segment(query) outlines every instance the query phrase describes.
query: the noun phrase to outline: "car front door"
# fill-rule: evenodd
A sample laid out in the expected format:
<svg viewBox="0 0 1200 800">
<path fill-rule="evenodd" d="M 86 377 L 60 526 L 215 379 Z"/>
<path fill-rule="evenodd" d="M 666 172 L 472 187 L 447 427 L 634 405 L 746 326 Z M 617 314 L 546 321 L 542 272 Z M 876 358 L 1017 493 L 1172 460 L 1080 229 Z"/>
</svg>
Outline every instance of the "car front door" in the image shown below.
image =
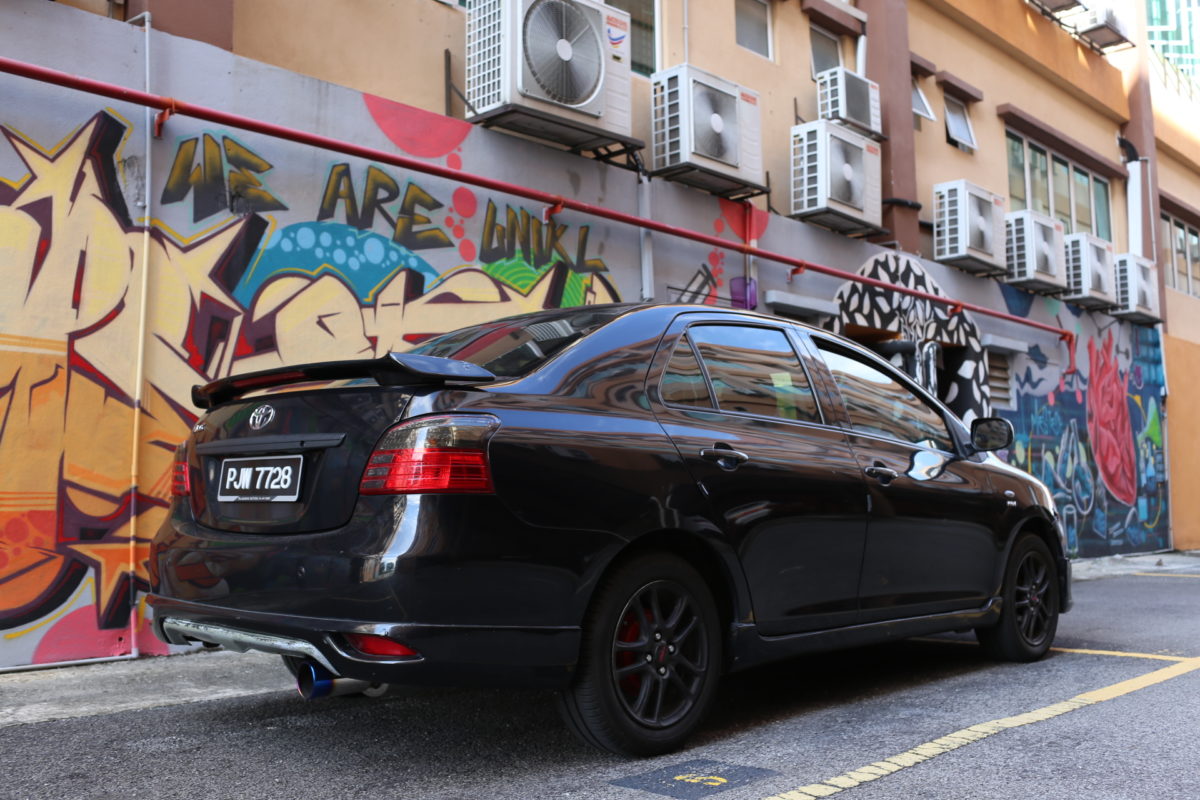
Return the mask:
<svg viewBox="0 0 1200 800">
<path fill-rule="evenodd" d="M 1002 538 L 994 528 L 1005 512 L 1004 499 L 997 497 L 979 464 L 962 456 L 941 408 L 896 371 L 873 358 L 824 337 L 812 337 L 842 399 L 845 423 L 870 493 L 870 513 L 859 594 L 861 621 L 867 622 L 982 607 L 994 589 L 997 562 L 1002 552 Z"/>
<path fill-rule="evenodd" d="M 749 584 L 758 630 L 765 635 L 824 629 L 853 623 L 857 619 L 856 598 L 865 537 L 866 488 L 843 428 L 825 423 L 806 367 L 786 326 L 725 322 L 703 315 L 683 315 L 666 336 L 650 380 L 655 412 L 713 510 L 713 517 L 739 554 Z"/>
</svg>

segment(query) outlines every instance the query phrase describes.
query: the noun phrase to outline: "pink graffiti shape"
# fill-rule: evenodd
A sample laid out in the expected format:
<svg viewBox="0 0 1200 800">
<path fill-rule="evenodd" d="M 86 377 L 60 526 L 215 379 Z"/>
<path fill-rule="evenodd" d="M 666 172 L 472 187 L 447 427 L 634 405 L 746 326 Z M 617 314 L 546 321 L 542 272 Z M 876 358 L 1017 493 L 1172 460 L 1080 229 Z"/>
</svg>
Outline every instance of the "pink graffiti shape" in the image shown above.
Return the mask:
<svg viewBox="0 0 1200 800">
<path fill-rule="evenodd" d="M 477 199 L 474 193 L 469 189 L 465 187 L 458 187 L 453 193 L 452 198 L 453 208 L 463 217 L 468 218 L 475 215 L 477 208 Z"/>
<path fill-rule="evenodd" d="M 96 621 L 96 608 L 92 605 L 73 611 L 54 624 L 45 634 L 35 651 L 32 664 L 42 664 L 90 658 L 123 655 L 131 652 L 128 628 L 108 629 L 98 629 Z"/>
<path fill-rule="evenodd" d="M 765 211 L 754 208 L 751 213 L 751 219 L 749 235 L 747 235 L 745 206 L 743 203 L 720 198 L 720 205 L 722 216 L 732 232 L 744 242 L 760 238 L 766 230 L 769 222 L 769 214 Z"/>
<path fill-rule="evenodd" d="M 369 112 L 377 125 L 393 144 L 409 154 L 424 158 L 439 158 L 455 150 L 465 139 L 472 129 L 472 125 L 465 121 L 442 116 L 411 106 L 373 95 L 364 93 L 363 98 Z"/>
<path fill-rule="evenodd" d="M 1111 331 L 1106 337 L 1102 348 L 1096 348 L 1094 339 L 1088 342 L 1090 370 L 1087 398 L 1087 425 L 1093 453 L 1102 480 L 1116 499 L 1127 505 L 1133 505 L 1137 500 L 1134 441 L 1127 399 L 1127 377 L 1120 374 L 1113 351 L 1113 339 Z"/>
</svg>

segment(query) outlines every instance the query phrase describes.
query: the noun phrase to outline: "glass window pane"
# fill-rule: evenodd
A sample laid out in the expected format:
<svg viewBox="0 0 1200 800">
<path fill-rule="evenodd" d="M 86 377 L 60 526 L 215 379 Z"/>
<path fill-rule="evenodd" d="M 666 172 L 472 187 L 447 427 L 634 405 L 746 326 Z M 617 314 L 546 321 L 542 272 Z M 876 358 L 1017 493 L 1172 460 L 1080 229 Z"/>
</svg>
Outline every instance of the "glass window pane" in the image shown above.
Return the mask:
<svg viewBox="0 0 1200 800">
<path fill-rule="evenodd" d="M 1071 220 L 1070 185 L 1070 177 L 1069 166 L 1065 161 L 1057 157 L 1053 157 L 1053 215 L 1063 222 L 1065 233 L 1075 233 Z"/>
<path fill-rule="evenodd" d="M 828 69 L 838 67 L 842 65 L 841 43 L 840 38 L 816 28 L 810 28 L 810 33 L 813 76 Z"/>
<path fill-rule="evenodd" d="M 914 76 L 912 80 L 912 107 L 914 114 L 923 117 L 932 121 L 936 120 L 929 102 L 920 88 L 917 80 Z"/>
<path fill-rule="evenodd" d="M 1010 211 L 1024 210 L 1027 206 L 1027 201 L 1025 167 L 1025 153 L 1024 140 L 1016 135 L 1007 133 L 1008 163 L 1009 202 Z"/>
<path fill-rule="evenodd" d="M 628 12 L 631 17 L 630 45 L 631 67 L 634 72 L 648 76 L 656 70 L 655 43 L 655 0 L 606 0 L 607 4 Z"/>
<path fill-rule="evenodd" d="M 1089 173 L 1076 167 L 1073 171 L 1074 181 L 1074 205 L 1075 232 L 1092 233 L 1092 196 Z"/>
<path fill-rule="evenodd" d="M 663 402 L 668 404 L 694 406 L 709 408 L 714 407 L 705 377 L 688 339 L 686 335 L 680 338 L 660 384 L 660 389 Z"/>
<path fill-rule="evenodd" d="M 975 150 L 976 143 L 967 108 L 963 103 L 949 96 L 944 96 L 945 106 L 947 136 L 951 143 L 963 146 Z"/>
<path fill-rule="evenodd" d="M 765 57 L 770 58 L 769 6 L 762 0 L 736 0 L 735 9 L 735 33 L 737 43 Z"/>
<path fill-rule="evenodd" d="M 706 325 L 689 328 L 711 380 L 721 410 L 814 422 L 820 419 L 815 399 L 806 375 L 786 335 L 780 330 L 754 327 Z"/>
<path fill-rule="evenodd" d="M 1049 172 L 1048 158 L 1045 151 L 1031 144 L 1029 150 L 1030 194 L 1029 203 L 1032 209 L 1047 216 L 1051 215 Z"/>
<path fill-rule="evenodd" d="M 1174 288 L 1176 284 L 1175 270 L 1173 268 L 1172 232 L 1171 219 L 1163 214 L 1160 219 L 1160 231 L 1158 237 L 1158 262 L 1164 273 L 1164 279 L 1166 286 Z"/>
<path fill-rule="evenodd" d="M 818 341 L 818 346 L 833 376 L 849 415 L 853 429 L 858 432 L 891 438 L 921 446 L 952 451 L 953 444 L 941 413 L 886 372 L 862 358 L 823 341 Z"/>
<path fill-rule="evenodd" d="M 1111 219 L 1109 188 L 1108 182 L 1093 176 L 1094 215 L 1096 235 L 1112 242 Z"/>
<path fill-rule="evenodd" d="M 1175 222 L 1174 237 L 1175 270 L 1177 274 L 1176 287 L 1182 291 L 1189 291 L 1187 256 L 1186 251 L 1186 238 L 1185 229 L 1182 223 Z"/>
<path fill-rule="evenodd" d="M 1200 293 L 1200 232 L 1189 228 L 1188 231 L 1188 244 L 1189 258 L 1191 266 L 1191 285 L 1193 294 Z"/>
</svg>

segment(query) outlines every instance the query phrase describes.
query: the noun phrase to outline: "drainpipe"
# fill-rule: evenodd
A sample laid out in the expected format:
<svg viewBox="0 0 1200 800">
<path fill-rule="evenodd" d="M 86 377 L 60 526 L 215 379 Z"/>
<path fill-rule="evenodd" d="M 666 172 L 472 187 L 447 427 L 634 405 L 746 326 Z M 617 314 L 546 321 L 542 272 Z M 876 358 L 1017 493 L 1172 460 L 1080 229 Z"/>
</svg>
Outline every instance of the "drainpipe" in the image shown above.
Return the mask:
<svg viewBox="0 0 1200 800">
<path fill-rule="evenodd" d="M 682 13 L 683 59 L 683 63 L 689 63 L 689 5 L 688 0 L 682 0 Z"/>
<path fill-rule="evenodd" d="M 152 175 L 153 111 L 146 105 L 144 119 L 144 152 L 143 198 L 142 202 L 143 224 L 140 294 L 133 400 L 134 413 L 133 424 L 130 484 L 132 488 L 130 502 L 130 565 L 137 571 L 135 539 L 138 527 L 140 478 L 141 411 L 143 394 L 148 306 L 149 263 L 152 219 Z M 144 32 L 144 91 L 151 94 L 151 47 L 152 19 L 150 11 L 146 11 L 126 21 L 130 24 L 142 23 Z M 131 605 L 130 634 L 131 657 L 136 658 L 140 655 L 137 637 L 137 618 L 138 614 L 136 591 L 132 581 L 129 588 Z"/>
<path fill-rule="evenodd" d="M 653 301 L 654 295 L 653 248 L 651 230 L 642 227 L 639 231 L 639 244 L 641 287 L 641 299 L 645 302 Z M 637 205 L 638 217 L 648 217 L 651 212 L 651 186 L 649 176 L 640 170 L 638 174 Z"/>
</svg>

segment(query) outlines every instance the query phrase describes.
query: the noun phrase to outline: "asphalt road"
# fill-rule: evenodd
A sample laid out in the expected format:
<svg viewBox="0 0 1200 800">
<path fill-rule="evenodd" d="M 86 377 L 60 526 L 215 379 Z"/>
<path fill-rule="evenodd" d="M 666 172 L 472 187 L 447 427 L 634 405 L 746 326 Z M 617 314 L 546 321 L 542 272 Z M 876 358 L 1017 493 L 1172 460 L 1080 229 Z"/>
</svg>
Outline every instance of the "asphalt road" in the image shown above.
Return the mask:
<svg viewBox="0 0 1200 800">
<path fill-rule="evenodd" d="M 628 760 L 592 751 L 568 735 L 546 693 L 460 690 L 417 691 L 375 699 L 348 697 L 305 703 L 296 695 L 278 658 L 220 652 L 0 675 L 0 799 L 204 798 L 597 798 L 652 800 L 656 797 L 799 800 L 836 794 L 847 800 L 886 798 L 1200 798 L 1200 560 L 1178 556 L 1164 568 L 1076 583 L 1076 609 L 1062 619 L 1056 648 L 1045 660 L 1026 666 L 985 661 L 971 637 L 941 637 L 811 657 L 734 676 L 724 684 L 717 711 L 686 751 L 654 759 Z"/>
</svg>

